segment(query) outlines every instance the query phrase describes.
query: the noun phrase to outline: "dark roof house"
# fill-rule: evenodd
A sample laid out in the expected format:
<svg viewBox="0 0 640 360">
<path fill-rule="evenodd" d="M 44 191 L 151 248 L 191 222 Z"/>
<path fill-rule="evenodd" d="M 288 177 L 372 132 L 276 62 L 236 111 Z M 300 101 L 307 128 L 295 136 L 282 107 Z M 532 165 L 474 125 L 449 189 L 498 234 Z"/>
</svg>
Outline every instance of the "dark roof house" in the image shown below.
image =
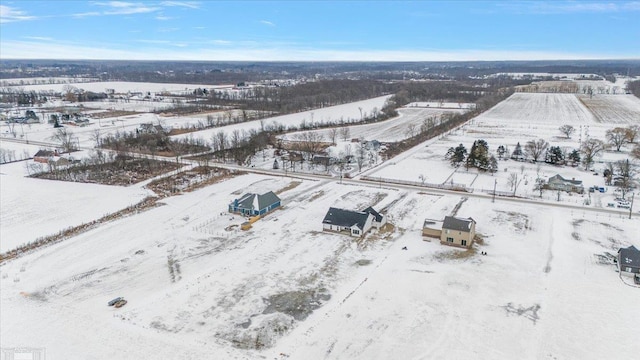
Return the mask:
<svg viewBox="0 0 640 360">
<path fill-rule="evenodd" d="M 632 245 L 626 248 L 620 248 L 618 252 L 618 265 L 621 272 L 635 273 L 636 274 L 640 273 L 640 251 Z"/>
<path fill-rule="evenodd" d="M 262 215 L 280 206 L 281 206 L 281 199 L 276 194 L 271 191 L 261 195 L 250 193 L 245 194 L 240 198 L 233 201 L 229 206 L 229 212 L 239 213 L 247 215 Z"/>
<path fill-rule="evenodd" d="M 472 230 L 472 225 L 475 221 L 471 218 L 463 219 L 465 218 L 460 218 L 449 216 L 445 216 L 442 226 L 443 229 L 448 229 L 456 231 L 469 232 Z"/>
<path fill-rule="evenodd" d="M 374 218 L 372 214 L 362 211 L 353 211 L 330 207 L 323 220 L 323 230 L 334 231 L 340 232 L 341 231 L 349 231 L 352 236 L 362 236 L 371 228 Z"/>
</svg>

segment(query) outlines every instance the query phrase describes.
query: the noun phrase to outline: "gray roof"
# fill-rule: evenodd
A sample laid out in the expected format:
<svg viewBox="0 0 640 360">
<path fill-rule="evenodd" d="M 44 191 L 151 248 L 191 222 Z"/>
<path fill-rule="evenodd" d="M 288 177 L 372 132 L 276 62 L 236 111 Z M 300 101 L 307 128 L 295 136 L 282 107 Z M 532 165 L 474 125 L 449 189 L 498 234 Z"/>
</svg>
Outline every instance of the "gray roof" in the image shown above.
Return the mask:
<svg viewBox="0 0 640 360">
<path fill-rule="evenodd" d="M 341 209 L 330 207 L 323 220 L 323 224 L 329 224 L 346 227 L 351 227 L 355 225 L 362 230 L 370 214 L 366 212 L 353 211 Z"/>
<path fill-rule="evenodd" d="M 241 198 L 236 200 L 238 203 L 238 207 L 245 209 L 258 210 L 262 210 L 275 203 L 281 201 L 277 195 L 271 191 L 261 195 L 250 193 L 245 194 Z"/>
<path fill-rule="evenodd" d="M 471 218 L 460 218 L 449 216 L 445 216 L 442 228 L 447 229 L 458 231 L 470 232 L 471 228 L 471 224 L 476 222 Z"/>
<path fill-rule="evenodd" d="M 361 212 L 369 213 L 374 216 L 374 221 L 379 222 L 381 222 L 383 217 L 383 215 L 379 214 L 376 210 L 371 207 L 369 207 L 365 209 Z"/>
<path fill-rule="evenodd" d="M 36 157 L 48 157 L 56 155 L 54 151 L 46 150 L 40 150 L 33 156 Z"/>
<path fill-rule="evenodd" d="M 640 268 L 640 251 L 632 245 L 627 248 L 620 248 L 618 252 L 619 254 L 619 262 L 620 266 Z"/>
<path fill-rule="evenodd" d="M 561 180 L 559 181 L 570 183 L 574 185 L 581 185 L 582 183 L 582 181 L 573 179 L 571 180 L 563 178 L 561 175 L 557 174 L 556 175 L 550 178 L 549 181 L 549 182 L 553 182 L 555 180 Z"/>
</svg>

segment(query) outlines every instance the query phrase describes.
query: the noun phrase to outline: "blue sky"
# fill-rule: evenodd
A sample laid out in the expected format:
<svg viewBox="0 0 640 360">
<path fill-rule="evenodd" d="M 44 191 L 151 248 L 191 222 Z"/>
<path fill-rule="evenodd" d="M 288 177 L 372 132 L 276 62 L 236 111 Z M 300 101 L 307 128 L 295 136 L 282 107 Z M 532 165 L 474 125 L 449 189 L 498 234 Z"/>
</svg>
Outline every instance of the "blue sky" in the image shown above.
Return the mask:
<svg viewBox="0 0 640 360">
<path fill-rule="evenodd" d="M 275 61 L 298 60 L 329 61 L 425 61 L 579 59 L 640 59 L 640 1 L 304 1 L 54 1 L 10 1 L 0 0 L 0 58 L 175 60 L 225 60 Z"/>
</svg>

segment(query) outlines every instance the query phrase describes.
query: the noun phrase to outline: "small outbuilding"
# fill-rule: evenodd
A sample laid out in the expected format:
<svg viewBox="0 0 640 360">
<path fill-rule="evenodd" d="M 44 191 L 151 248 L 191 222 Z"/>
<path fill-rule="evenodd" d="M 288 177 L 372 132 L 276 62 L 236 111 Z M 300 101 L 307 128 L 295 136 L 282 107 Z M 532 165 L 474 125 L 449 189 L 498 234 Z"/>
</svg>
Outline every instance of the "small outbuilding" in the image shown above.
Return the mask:
<svg viewBox="0 0 640 360">
<path fill-rule="evenodd" d="M 640 274 L 640 251 L 632 245 L 626 248 L 620 248 L 618 252 L 618 264 L 620 272 L 622 273 L 624 272 L 634 274 Z"/>
<path fill-rule="evenodd" d="M 443 220 L 426 219 L 423 224 L 422 235 L 426 237 L 436 238 L 440 239 L 442 234 L 442 230 Z"/>
<path fill-rule="evenodd" d="M 229 212 L 250 216 L 263 215 L 281 206 L 281 199 L 273 192 L 271 191 L 261 195 L 250 193 L 245 194 L 240 198 L 233 201 L 229 206 Z"/>
</svg>

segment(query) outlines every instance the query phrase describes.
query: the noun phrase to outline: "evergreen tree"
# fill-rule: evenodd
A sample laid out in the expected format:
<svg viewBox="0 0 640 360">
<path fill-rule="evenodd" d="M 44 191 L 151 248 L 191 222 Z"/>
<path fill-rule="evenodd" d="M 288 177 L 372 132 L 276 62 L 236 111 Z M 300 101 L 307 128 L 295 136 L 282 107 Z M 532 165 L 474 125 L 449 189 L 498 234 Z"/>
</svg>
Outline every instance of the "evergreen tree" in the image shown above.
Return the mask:
<svg viewBox="0 0 640 360">
<path fill-rule="evenodd" d="M 519 160 L 523 158 L 524 157 L 524 153 L 521 146 L 519 142 L 518 142 L 516 146 L 511 155 L 511 158 L 517 160 Z"/>
<path fill-rule="evenodd" d="M 560 147 L 558 146 L 551 146 L 546 152 L 545 158 L 545 162 L 548 163 L 556 165 L 565 163 L 564 162 L 564 155 Z"/>
</svg>

